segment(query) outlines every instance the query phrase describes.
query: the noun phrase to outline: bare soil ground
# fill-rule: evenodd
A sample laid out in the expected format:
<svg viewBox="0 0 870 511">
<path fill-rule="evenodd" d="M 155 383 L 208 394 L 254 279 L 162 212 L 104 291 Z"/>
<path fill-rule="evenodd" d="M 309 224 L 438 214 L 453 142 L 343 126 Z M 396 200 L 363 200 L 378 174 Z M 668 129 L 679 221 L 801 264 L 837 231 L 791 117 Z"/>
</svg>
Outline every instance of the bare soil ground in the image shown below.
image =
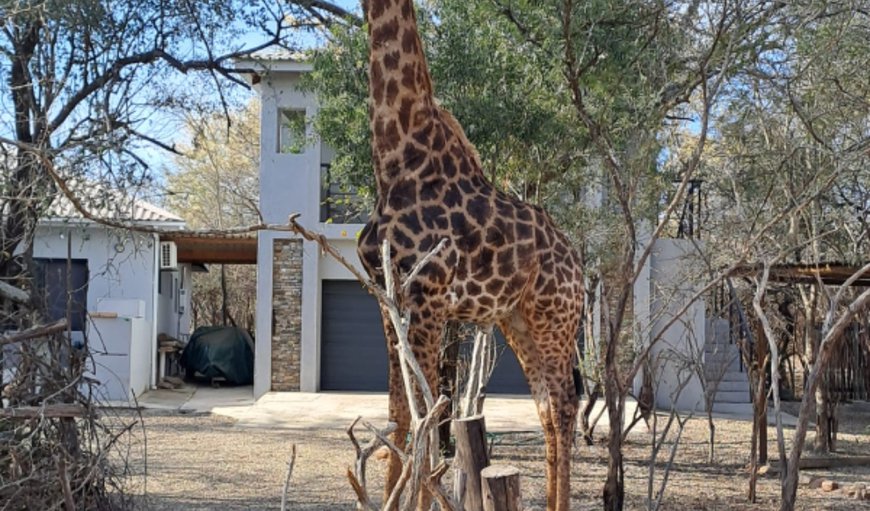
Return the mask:
<svg viewBox="0 0 870 511">
<path fill-rule="evenodd" d="M 146 467 L 136 457 L 146 446 L 139 441 L 131 456 L 132 469 L 137 473 L 135 491 L 147 493 L 142 507 L 157 510 L 238 510 L 278 508 L 291 445 L 297 444 L 297 460 L 289 492 L 289 509 L 311 511 L 354 509 L 352 493 L 344 473 L 353 461 L 353 451 L 345 433 L 340 430 L 301 431 L 242 428 L 222 416 L 153 412 L 144 414 L 147 445 L 147 479 L 142 477 Z M 662 510 L 757 510 L 778 508 L 780 482 L 775 474 L 759 478 L 757 504 L 746 501 L 750 422 L 716 419 L 716 463 L 708 464 L 708 429 L 704 417 L 688 421 L 668 480 Z M 516 432 L 493 437 L 494 462 L 514 465 L 521 469 L 524 503 L 528 509 L 545 509 L 544 446 L 540 432 Z M 600 496 L 606 472 L 607 454 L 603 441 L 589 448 L 578 441 L 573 468 L 572 509 L 601 509 Z M 803 471 L 839 482 L 841 489 L 829 493 L 803 486 L 799 490 L 799 510 L 829 509 L 834 510 L 870 509 L 870 502 L 850 500 L 846 490 L 857 482 L 870 484 L 870 467 Z M 650 451 L 649 436 L 642 422 L 630 435 L 626 449 L 625 477 L 627 509 L 643 509 L 647 490 Z M 842 407 L 838 455 L 870 455 L 870 403 L 855 403 Z M 370 467 L 370 487 L 376 495 L 381 481 L 382 462 L 372 459 Z M 667 455 L 664 449 L 656 466 L 656 486 L 660 482 Z M 769 430 L 771 458 L 777 458 L 774 427 Z"/>
</svg>

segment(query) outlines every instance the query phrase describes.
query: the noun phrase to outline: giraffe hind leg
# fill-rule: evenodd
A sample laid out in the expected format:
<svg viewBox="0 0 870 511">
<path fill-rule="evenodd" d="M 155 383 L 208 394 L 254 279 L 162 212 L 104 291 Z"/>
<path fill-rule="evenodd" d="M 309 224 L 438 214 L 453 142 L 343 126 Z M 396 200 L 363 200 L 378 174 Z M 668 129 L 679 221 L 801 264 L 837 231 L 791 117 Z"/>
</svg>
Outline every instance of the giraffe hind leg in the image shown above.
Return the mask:
<svg viewBox="0 0 870 511">
<path fill-rule="evenodd" d="M 577 386 L 578 380 L 576 372 L 572 332 L 534 331 L 517 315 L 499 324 L 501 329 L 518 358 L 526 376 L 542 424 L 546 446 L 547 470 L 547 510 L 568 511 L 570 499 L 570 477 L 571 453 L 579 405 Z"/>
</svg>

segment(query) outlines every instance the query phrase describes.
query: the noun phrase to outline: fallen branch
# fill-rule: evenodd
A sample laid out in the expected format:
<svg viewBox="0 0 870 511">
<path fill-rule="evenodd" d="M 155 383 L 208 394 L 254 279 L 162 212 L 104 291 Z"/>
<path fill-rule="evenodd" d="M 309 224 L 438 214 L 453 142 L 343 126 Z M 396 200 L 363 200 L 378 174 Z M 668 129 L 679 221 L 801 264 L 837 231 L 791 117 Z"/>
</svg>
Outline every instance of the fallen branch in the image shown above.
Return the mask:
<svg viewBox="0 0 870 511">
<path fill-rule="evenodd" d="M 66 404 L 61 403 L 39 406 L 30 406 L 11 408 L 4 408 L 0 409 L 0 418 L 9 419 L 57 418 L 78 418 L 87 416 L 87 410 L 84 406 L 77 404 Z"/>
<path fill-rule="evenodd" d="M 1 346 L 44 336 L 62 331 L 67 328 L 67 323 L 66 319 L 61 319 L 46 325 L 35 326 L 17 333 L 1 337 L 0 338 L 0 346 Z"/>
<path fill-rule="evenodd" d="M 370 424 L 363 421 L 364 426 L 374 433 L 374 438 L 361 448 L 353 430 L 362 419 L 358 416 L 346 430 L 356 452 L 355 470 L 347 469 L 347 476 L 360 504 L 364 507 L 373 510 L 377 509 L 368 496 L 367 487 L 366 468 L 369 457 L 384 444 L 397 452 L 399 450 L 389 442 L 387 436 L 397 428 L 397 424 L 392 422 L 382 431 L 376 429 Z"/>
<path fill-rule="evenodd" d="M 0 280 L 0 296 L 10 299 L 19 303 L 29 303 L 30 299 L 29 293 Z"/>
</svg>

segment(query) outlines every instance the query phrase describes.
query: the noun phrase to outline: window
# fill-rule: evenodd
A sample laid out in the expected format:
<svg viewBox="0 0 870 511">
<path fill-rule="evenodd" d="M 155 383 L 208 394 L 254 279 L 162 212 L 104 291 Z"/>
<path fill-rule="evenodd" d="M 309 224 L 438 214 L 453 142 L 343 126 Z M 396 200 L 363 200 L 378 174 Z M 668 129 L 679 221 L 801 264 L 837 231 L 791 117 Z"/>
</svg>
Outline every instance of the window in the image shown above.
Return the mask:
<svg viewBox="0 0 870 511">
<path fill-rule="evenodd" d="M 305 134 L 305 111 L 297 109 L 280 109 L 279 112 L 278 152 L 286 154 L 297 154 L 302 153 L 306 145 Z"/>
<path fill-rule="evenodd" d="M 34 277 L 34 290 L 48 321 L 55 321 L 67 317 L 68 304 L 72 331 L 84 331 L 86 323 L 88 282 L 89 278 L 87 260 L 81 259 L 75 259 L 68 262 L 66 259 L 34 259 L 35 266 Z"/>
</svg>

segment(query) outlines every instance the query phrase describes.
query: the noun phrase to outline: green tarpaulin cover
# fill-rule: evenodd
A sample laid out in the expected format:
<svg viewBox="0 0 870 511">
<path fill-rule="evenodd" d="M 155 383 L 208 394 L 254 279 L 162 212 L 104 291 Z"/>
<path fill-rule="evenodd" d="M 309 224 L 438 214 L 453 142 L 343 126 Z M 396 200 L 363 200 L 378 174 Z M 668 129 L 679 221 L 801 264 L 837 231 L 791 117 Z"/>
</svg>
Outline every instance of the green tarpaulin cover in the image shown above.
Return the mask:
<svg viewBox="0 0 870 511">
<path fill-rule="evenodd" d="M 243 329 L 235 327 L 206 326 L 197 328 L 183 351 L 181 358 L 181 364 L 187 371 L 188 375 L 193 375 L 194 371 L 203 377 L 210 380 L 217 377 L 224 377 L 229 384 L 245 385 L 253 383 L 253 341 L 249 333 Z"/>
</svg>

